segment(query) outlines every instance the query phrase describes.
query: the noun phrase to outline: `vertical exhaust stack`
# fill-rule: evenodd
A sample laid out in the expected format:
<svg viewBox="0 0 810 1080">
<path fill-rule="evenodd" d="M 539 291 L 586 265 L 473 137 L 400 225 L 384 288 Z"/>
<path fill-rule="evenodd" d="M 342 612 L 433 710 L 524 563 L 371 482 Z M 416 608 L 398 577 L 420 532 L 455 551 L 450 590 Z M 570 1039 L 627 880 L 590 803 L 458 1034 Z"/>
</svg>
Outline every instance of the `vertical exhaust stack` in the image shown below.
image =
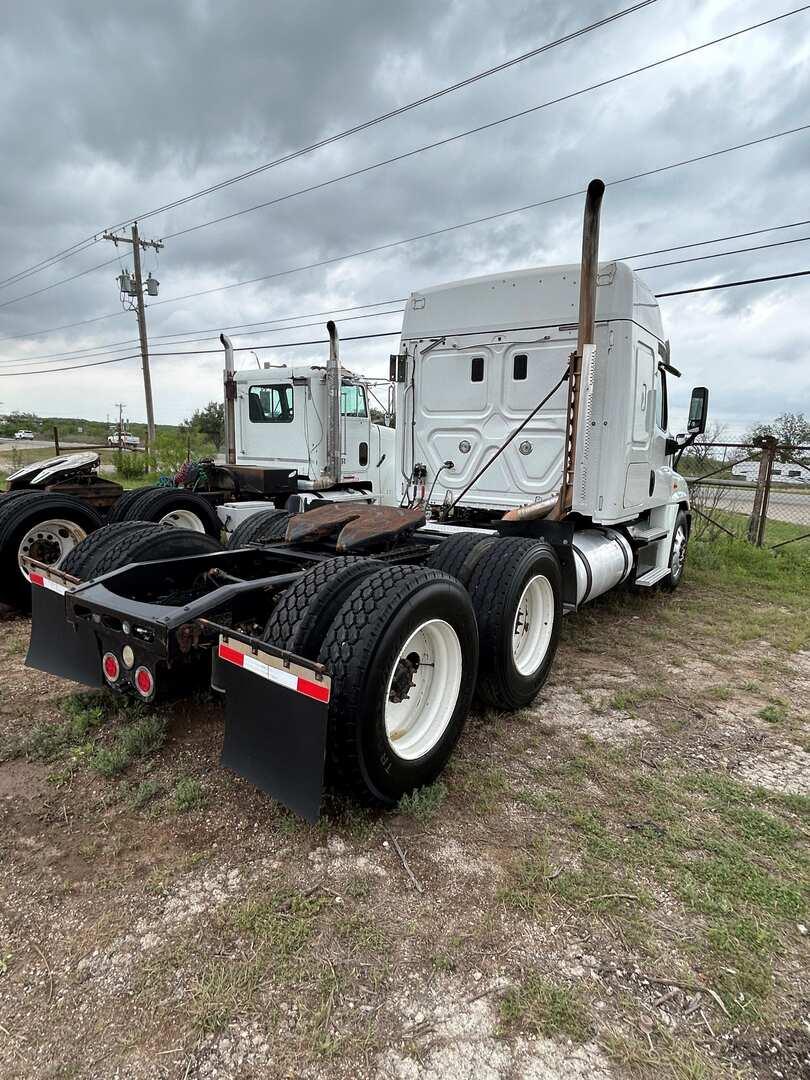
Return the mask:
<svg viewBox="0 0 810 1080">
<path fill-rule="evenodd" d="M 556 505 L 549 516 L 555 519 L 563 518 L 571 512 L 572 506 L 581 382 L 582 362 L 586 346 L 595 345 L 595 326 L 598 266 L 600 215 L 605 186 L 601 179 L 593 179 L 588 186 L 584 213 L 581 264 L 577 348 L 570 361 L 568 396 L 562 482 Z"/>
<path fill-rule="evenodd" d="M 326 324 L 329 337 L 329 355 L 326 374 L 327 408 L 326 470 L 329 483 L 338 484 L 341 479 L 341 445 L 340 430 L 341 408 L 341 386 L 342 380 L 339 353 L 339 341 L 337 328 L 335 322 L 331 320 Z"/>
<path fill-rule="evenodd" d="M 230 338 L 221 333 L 220 339 L 225 351 L 224 386 L 224 417 L 226 452 L 226 463 L 230 465 L 236 465 L 235 418 L 236 385 L 234 375 L 235 370 L 233 348 Z"/>
<path fill-rule="evenodd" d="M 601 179 L 593 179 L 588 185 L 584 212 L 580 282 L 578 333 L 576 351 L 570 355 L 568 378 L 568 394 L 562 480 L 560 491 L 556 497 L 518 507 L 503 516 L 503 520 L 510 521 L 539 519 L 560 520 L 571 512 L 572 506 L 582 364 L 585 348 L 595 343 L 595 330 L 600 214 L 605 185 Z"/>
</svg>

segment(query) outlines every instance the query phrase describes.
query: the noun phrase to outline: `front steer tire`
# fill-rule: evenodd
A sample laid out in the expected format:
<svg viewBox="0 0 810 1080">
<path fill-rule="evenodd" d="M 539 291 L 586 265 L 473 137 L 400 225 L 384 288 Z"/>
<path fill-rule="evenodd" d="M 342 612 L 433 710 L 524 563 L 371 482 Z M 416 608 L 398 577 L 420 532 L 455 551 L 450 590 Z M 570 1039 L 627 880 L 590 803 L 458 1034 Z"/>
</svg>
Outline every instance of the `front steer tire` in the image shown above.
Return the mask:
<svg viewBox="0 0 810 1080">
<path fill-rule="evenodd" d="M 547 679 L 560 638 L 562 615 L 562 591 L 560 562 L 552 546 L 546 542 L 519 538 L 500 539 L 485 552 L 472 573 L 468 585 L 479 628 L 481 656 L 477 693 L 484 703 L 499 709 L 510 711 L 526 707 L 531 703 Z M 539 637 L 531 637 L 536 629 Z"/>
<path fill-rule="evenodd" d="M 360 582 L 339 609 L 323 641 L 318 659 L 326 666 L 332 680 L 327 739 L 326 769 L 328 783 L 372 804 L 393 806 L 408 792 L 434 781 L 446 764 L 465 724 L 475 686 L 478 658 L 478 633 L 470 599 L 460 582 L 435 570 L 404 565 L 384 567 Z M 412 655 L 420 659 L 428 653 L 419 635 L 438 634 L 434 659 L 413 669 Z M 413 728 L 402 730 L 396 709 L 404 704 L 417 719 Z"/>
</svg>

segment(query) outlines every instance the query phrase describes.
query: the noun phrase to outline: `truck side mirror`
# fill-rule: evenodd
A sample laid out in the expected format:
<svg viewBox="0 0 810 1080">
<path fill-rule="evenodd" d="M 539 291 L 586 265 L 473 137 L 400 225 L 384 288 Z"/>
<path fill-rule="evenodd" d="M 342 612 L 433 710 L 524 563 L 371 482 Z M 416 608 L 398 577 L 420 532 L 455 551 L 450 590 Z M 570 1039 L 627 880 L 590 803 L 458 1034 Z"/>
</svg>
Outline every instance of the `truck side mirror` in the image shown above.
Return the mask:
<svg viewBox="0 0 810 1080">
<path fill-rule="evenodd" d="M 705 431 L 708 411 L 708 389 L 704 387 L 694 387 L 692 393 L 689 411 L 687 429 L 689 435 L 694 436 L 701 434 Z"/>
</svg>

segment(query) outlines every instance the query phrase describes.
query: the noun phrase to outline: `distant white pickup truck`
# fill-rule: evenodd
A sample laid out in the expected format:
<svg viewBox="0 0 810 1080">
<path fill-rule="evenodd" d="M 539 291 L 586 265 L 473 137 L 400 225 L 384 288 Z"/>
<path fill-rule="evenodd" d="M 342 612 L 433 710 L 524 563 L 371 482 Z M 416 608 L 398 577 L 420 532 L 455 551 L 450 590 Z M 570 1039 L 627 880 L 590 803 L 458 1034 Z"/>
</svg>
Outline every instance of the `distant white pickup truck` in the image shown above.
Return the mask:
<svg viewBox="0 0 810 1080">
<path fill-rule="evenodd" d="M 108 436 L 108 445 L 112 447 L 126 447 L 134 449 L 140 447 L 140 438 L 127 432 L 114 432 Z"/>
<path fill-rule="evenodd" d="M 14 440 L 34 440 L 35 436 L 33 432 L 28 430 L 21 430 L 14 433 Z"/>
</svg>

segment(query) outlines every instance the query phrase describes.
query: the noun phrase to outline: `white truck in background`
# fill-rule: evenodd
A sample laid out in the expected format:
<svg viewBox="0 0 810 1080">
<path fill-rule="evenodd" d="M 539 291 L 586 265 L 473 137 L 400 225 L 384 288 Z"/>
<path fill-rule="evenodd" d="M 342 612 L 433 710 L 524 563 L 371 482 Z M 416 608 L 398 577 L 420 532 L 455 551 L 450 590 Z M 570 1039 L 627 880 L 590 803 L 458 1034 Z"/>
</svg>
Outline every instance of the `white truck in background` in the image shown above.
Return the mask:
<svg viewBox="0 0 810 1080">
<path fill-rule="evenodd" d="M 655 298 L 628 266 L 598 263 L 598 224 L 604 184 L 592 180 L 586 202 L 581 264 L 489 276 L 411 294 L 405 315 L 400 350 L 391 360 L 397 400 L 395 493 L 382 472 L 393 432 L 379 431 L 380 464 L 373 464 L 373 438 L 360 406 L 347 416 L 336 328 L 330 322 L 330 355 L 324 369 L 235 372 L 227 338 L 225 372 L 228 462 L 222 469 L 240 491 L 264 484 L 265 499 L 295 483 L 284 509 L 262 505 L 232 531 L 227 548 L 199 532 L 124 521 L 85 539 L 55 568 L 24 557 L 35 601 L 28 664 L 91 686 L 106 686 L 150 701 L 162 693 L 189 694 L 206 678 L 225 699 L 224 763 L 310 820 L 318 817 L 324 780 L 367 801 L 393 806 L 406 793 L 433 781 L 450 757 L 474 699 L 505 712 L 529 706 L 549 675 L 565 614 L 619 585 L 675 587 L 682 581 L 690 527 L 688 486 L 675 470 L 678 455 L 705 428 L 708 393 L 693 390 L 687 434 L 668 434 L 667 379 L 675 377 Z M 261 431 L 295 430 L 298 416 L 303 434 L 271 457 Z M 223 519 L 241 504 L 226 497 L 218 507 Z M 361 466 L 361 444 L 369 441 L 367 466 Z"/>
</svg>

